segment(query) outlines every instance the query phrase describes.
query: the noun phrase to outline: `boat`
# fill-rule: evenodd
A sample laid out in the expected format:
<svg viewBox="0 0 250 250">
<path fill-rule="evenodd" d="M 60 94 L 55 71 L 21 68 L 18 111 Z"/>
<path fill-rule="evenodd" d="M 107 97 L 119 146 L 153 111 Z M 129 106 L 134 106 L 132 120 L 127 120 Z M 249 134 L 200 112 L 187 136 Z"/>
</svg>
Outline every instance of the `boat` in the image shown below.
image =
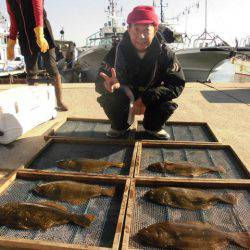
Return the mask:
<svg viewBox="0 0 250 250">
<path fill-rule="evenodd" d="M 114 44 L 118 43 L 122 39 L 123 35 L 126 30 L 126 26 L 125 22 L 121 22 L 119 16 L 118 17 L 119 12 L 117 9 L 117 4 L 115 0 L 109 0 L 109 3 L 107 9 L 108 16 L 107 21 L 101 29 L 97 32 L 91 35 L 86 39 L 86 43 L 84 47 L 80 48 L 79 54 L 76 63 L 77 66 L 80 67 L 85 81 L 91 82 L 96 80 L 97 74 L 102 61 L 104 57 Z"/>
<path fill-rule="evenodd" d="M 220 65 L 227 59 L 232 56 L 232 47 L 228 44 L 215 35 L 213 38 L 208 39 L 204 37 L 197 38 L 194 43 L 199 43 L 198 47 L 194 45 L 194 46 L 190 48 L 186 48 L 178 50 L 175 53 L 181 65 L 187 82 L 205 82 L 209 81 L 209 75 Z M 223 42 L 219 43 L 215 41 L 218 39 Z"/>
<path fill-rule="evenodd" d="M 236 55 L 242 54 L 242 52 L 249 53 L 250 49 L 245 47 L 232 47 L 218 35 L 210 32 L 208 32 L 207 23 L 207 0 L 205 0 L 205 25 L 203 33 L 199 35 L 193 35 L 189 37 L 186 33 L 186 30 L 183 35 L 182 44 L 183 48 L 174 47 L 170 45 L 174 50 L 177 57 L 181 65 L 187 82 L 210 82 L 210 75 L 220 66 L 228 59 L 229 59 Z M 249 63 L 244 60 L 242 68 L 244 68 L 246 63 Z M 189 9 L 185 8 L 188 14 L 190 13 Z M 200 8 L 199 4 L 196 4 L 195 7 Z"/>
<path fill-rule="evenodd" d="M 186 33 L 180 33 L 173 31 L 174 29 L 168 22 L 164 22 L 164 18 L 163 7 L 161 10 L 161 22 L 159 27 L 158 36 L 161 40 L 162 37 L 168 45 L 173 49 L 181 65 L 187 82 L 210 82 L 209 76 L 225 61 L 245 49 L 243 47 L 235 48 L 231 46 L 218 35 L 207 31 L 207 0 L 205 0 L 205 27 L 204 31 L 201 35 L 188 37 Z M 112 45 L 121 39 L 123 34 L 126 30 L 124 26 L 118 26 L 117 21 L 115 8 L 116 4 L 114 0 L 110 0 L 108 9 L 110 20 L 100 31 L 90 36 L 87 40 L 87 44 L 81 51 L 77 60 L 77 64 L 83 73 L 84 77 L 83 77 L 86 82 L 94 82 L 97 76 L 98 70 L 105 55 L 110 49 Z M 173 40 L 166 38 L 165 30 L 174 39 Z M 162 0 L 161 2 L 161 7 L 162 7 Z"/>
<path fill-rule="evenodd" d="M 205 25 L 203 33 L 197 36 L 191 36 L 188 40 L 187 38 L 188 43 L 185 48 L 175 51 L 176 55 L 181 65 L 187 82 L 205 82 L 209 81 L 209 76 L 217 67 L 223 63 L 223 61 L 231 57 L 232 55 L 232 47 L 220 37 L 213 33 L 208 32 L 207 25 L 207 0 L 205 0 Z"/>
<path fill-rule="evenodd" d="M 232 58 L 231 62 L 235 65 L 235 74 L 250 76 L 250 36 L 243 39 L 243 42 L 240 53 L 236 53 L 236 55 Z"/>
</svg>

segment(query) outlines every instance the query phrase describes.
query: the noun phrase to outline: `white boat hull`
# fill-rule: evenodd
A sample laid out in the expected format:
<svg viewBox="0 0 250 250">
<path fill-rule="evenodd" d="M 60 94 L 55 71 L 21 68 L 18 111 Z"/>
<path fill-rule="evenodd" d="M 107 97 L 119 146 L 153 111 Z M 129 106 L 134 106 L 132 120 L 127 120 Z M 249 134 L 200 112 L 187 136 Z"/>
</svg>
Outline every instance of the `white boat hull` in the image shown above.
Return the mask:
<svg viewBox="0 0 250 250">
<path fill-rule="evenodd" d="M 250 61 L 248 60 L 243 60 L 239 58 L 240 59 L 237 58 L 233 59 L 233 63 L 235 66 L 235 73 L 237 74 L 246 75 L 250 76 Z"/>
<path fill-rule="evenodd" d="M 188 49 L 183 49 L 176 51 L 176 55 L 181 65 L 187 82 L 205 82 L 207 81 L 210 74 L 210 73 L 226 59 L 229 58 L 230 52 L 231 51 L 223 50 L 219 50 L 215 48 L 215 50 L 214 51 L 209 49 L 208 50 L 204 50 L 199 48 L 186 48 Z"/>
</svg>

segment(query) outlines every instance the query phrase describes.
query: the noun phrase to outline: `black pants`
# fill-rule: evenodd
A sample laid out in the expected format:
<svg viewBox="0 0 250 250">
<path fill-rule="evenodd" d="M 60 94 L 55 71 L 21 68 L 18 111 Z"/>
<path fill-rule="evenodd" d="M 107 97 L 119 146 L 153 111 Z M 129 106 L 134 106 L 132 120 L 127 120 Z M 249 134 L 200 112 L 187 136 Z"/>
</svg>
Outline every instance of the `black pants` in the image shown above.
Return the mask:
<svg viewBox="0 0 250 250">
<path fill-rule="evenodd" d="M 122 90 L 117 89 L 112 93 L 106 93 L 101 96 L 97 99 L 109 119 L 111 123 L 111 128 L 119 130 L 126 129 L 130 126 L 127 122 L 129 109 L 129 99 Z M 143 124 L 144 128 L 148 130 L 159 131 L 165 123 L 173 113 L 178 106 L 177 104 L 171 101 L 161 101 L 161 100 L 154 105 L 146 106 L 146 110 L 144 115 Z"/>
<path fill-rule="evenodd" d="M 25 55 L 24 58 L 26 66 L 27 76 L 27 80 L 29 83 L 29 80 L 38 78 L 37 77 L 38 72 L 38 60 L 40 56 L 42 58 L 43 64 L 43 65 L 48 74 L 49 74 L 50 78 L 55 79 L 56 75 L 59 73 L 58 70 L 56 60 L 55 49 L 53 48 L 51 49 L 50 49 L 45 53 L 40 52 L 34 53 L 31 55 Z"/>
</svg>

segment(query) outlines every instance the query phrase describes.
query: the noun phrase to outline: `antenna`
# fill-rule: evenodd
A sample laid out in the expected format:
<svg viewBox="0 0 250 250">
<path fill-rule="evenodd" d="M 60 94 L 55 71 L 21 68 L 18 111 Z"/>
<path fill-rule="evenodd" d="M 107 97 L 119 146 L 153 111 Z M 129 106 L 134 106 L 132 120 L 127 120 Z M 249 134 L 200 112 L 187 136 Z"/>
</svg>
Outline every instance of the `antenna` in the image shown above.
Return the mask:
<svg viewBox="0 0 250 250">
<path fill-rule="evenodd" d="M 206 34 L 207 30 L 207 0 L 205 0 L 205 31 L 204 31 Z"/>
<path fill-rule="evenodd" d="M 177 22 L 183 17 L 185 17 L 185 33 L 187 33 L 187 28 L 188 16 L 192 13 L 193 9 L 199 9 L 200 5 L 200 0 L 198 2 L 194 3 L 191 5 L 185 7 L 179 14 L 174 17 L 170 18 L 167 19 L 170 20 L 176 20 Z"/>
<path fill-rule="evenodd" d="M 112 19 L 111 20 L 111 26 L 116 26 L 116 16 L 117 12 L 116 7 L 117 9 L 117 4 L 115 0 L 108 0 L 108 4 L 109 3 L 106 11 L 108 14 L 108 18 Z M 121 11 L 122 13 L 122 9 L 121 7 Z"/>
<path fill-rule="evenodd" d="M 164 23 L 164 7 L 168 7 L 168 6 L 167 2 L 164 6 L 163 1 L 164 0 L 160 0 L 160 6 L 157 6 L 155 0 L 153 0 L 153 3 L 152 3 L 154 7 L 160 7 L 160 12 L 161 22 Z"/>
</svg>

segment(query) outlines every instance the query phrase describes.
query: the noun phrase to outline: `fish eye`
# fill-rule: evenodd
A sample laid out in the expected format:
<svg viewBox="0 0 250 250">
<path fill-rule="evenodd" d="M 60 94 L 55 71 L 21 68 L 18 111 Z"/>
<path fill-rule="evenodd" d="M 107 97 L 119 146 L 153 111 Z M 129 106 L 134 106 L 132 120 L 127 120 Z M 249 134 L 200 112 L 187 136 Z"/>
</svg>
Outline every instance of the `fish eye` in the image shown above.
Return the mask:
<svg viewBox="0 0 250 250">
<path fill-rule="evenodd" d="M 150 190 L 146 193 L 146 196 L 145 194 L 146 198 L 152 198 L 153 196 L 153 192 L 154 191 Z"/>
</svg>

